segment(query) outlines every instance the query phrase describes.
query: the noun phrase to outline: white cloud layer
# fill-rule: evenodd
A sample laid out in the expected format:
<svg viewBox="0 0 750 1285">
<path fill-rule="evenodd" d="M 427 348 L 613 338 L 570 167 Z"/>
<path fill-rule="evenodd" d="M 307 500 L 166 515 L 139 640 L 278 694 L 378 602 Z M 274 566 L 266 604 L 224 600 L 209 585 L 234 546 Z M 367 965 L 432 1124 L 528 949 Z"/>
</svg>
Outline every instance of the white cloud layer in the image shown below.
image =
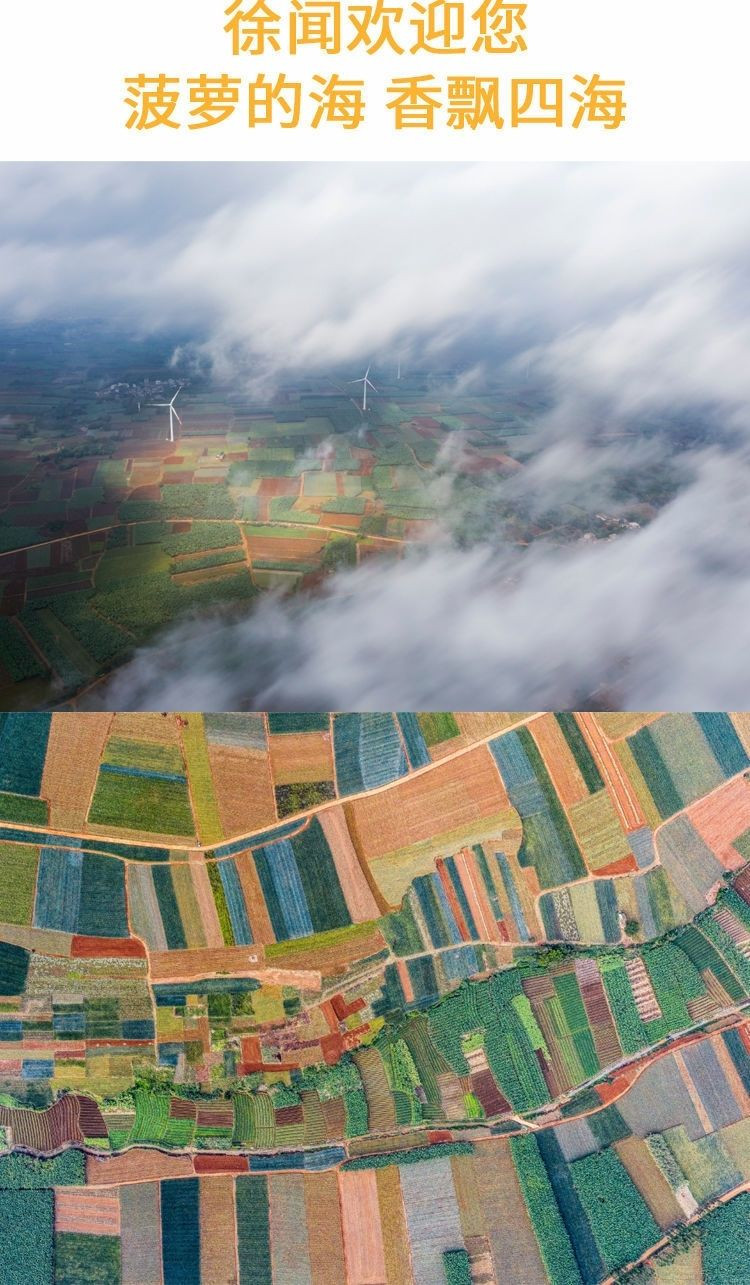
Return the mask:
<svg viewBox="0 0 750 1285">
<path fill-rule="evenodd" d="M 325 596 L 312 600 L 265 600 L 243 621 L 187 622 L 147 649 L 111 682 L 106 698 L 109 708 L 398 708 L 437 709 L 582 707 L 600 701 L 630 708 L 747 708 L 750 697 L 747 657 L 750 652 L 750 463 L 711 454 L 704 459 L 693 483 L 649 526 L 615 541 L 514 555 L 483 544 L 467 552 L 443 547 L 422 552 L 398 565 L 372 565 L 333 579 Z"/>
<path fill-rule="evenodd" d="M 71 312 L 114 316 L 145 327 L 177 323 L 194 326 L 220 374 L 296 365 L 318 367 L 400 350 L 438 355 L 460 343 L 479 348 L 490 365 L 509 350 L 531 350 L 534 368 L 599 413 L 604 402 L 626 413 L 676 400 L 715 399 L 738 416 L 750 390 L 750 365 L 742 359 L 748 343 L 747 291 L 750 172 L 746 166 L 527 165 L 171 166 L 4 165 L 0 171 L 0 315 L 24 318 Z"/>
</svg>

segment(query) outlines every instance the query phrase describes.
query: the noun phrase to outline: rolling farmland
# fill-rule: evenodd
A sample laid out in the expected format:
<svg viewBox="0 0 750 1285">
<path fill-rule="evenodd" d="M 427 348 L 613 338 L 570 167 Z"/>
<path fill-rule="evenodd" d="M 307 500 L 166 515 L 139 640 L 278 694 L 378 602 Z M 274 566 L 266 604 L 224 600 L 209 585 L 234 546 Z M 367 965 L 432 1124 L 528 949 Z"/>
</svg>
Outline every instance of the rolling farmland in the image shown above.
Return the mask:
<svg viewBox="0 0 750 1285">
<path fill-rule="evenodd" d="M 744 1234 L 750 1155 L 750 740 L 744 714 L 467 714 L 53 714 L 0 715 L 0 1278 L 4 1280 L 402 1282 L 527 1280 L 594 1284 L 631 1270 L 659 1282 L 681 1263 L 691 1280 L 726 1280 L 724 1226 Z M 7 1257 L 8 1227 L 29 1228 L 16 1257 Z"/>
<path fill-rule="evenodd" d="M 498 502 L 499 488 L 522 472 L 543 445 L 537 432 L 545 399 L 529 385 L 465 396 L 450 391 L 454 374 L 382 371 L 366 417 L 361 413 L 346 371 L 291 379 L 263 400 L 174 369 L 169 339 L 138 340 L 84 325 L 61 326 L 14 326 L 0 331 L 0 681 L 3 708 L 33 709 L 59 706 L 96 686 L 164 626 L 198 612 L 244 613 L 263 591 L 318 593 L 327 576 L 375 558 L 400 557 L 409 545 L 432 539 L 442 509 L 448 468 L 456 500 L 454 520 L 466 541 L 481 539 L 488 496 L 507 541 L 521 549 L 540 538 L 562 544 L 587 537 L 607 539 L 650 520 L 667 497 L 650 473 L 619 498 L 616 517 L 587 515 L 571 503 L 540 520 L 512 490 Z M 405 752 L 418 756 L 446 733 L 433 716 L 423 716 Z M 367 747 L 362 760 L 342 746 L 342 771 L 354 781 L 369 770 Z M 159 406 L 178 389 L 181 421 L 175 440 L 170 442 L 167 413 Z"/>
</svg>

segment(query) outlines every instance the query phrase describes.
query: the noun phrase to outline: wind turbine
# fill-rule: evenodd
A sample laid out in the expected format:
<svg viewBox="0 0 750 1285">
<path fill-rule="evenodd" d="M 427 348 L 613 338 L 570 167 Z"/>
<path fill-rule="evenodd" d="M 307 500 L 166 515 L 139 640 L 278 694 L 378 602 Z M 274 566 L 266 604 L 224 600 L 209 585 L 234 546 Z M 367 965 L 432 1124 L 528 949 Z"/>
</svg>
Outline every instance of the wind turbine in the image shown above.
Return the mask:
<svg viewBox="0 0 750 1285">
<path fill-rule="evenodd" d="M 399 355 L 397 366 L 397 380 L 400 381 L 401 379 L 401 359 Z"/>
<path fill-rule="evenodd" d="M 348 381 L 353 384 L 362 383 L 363 387 L 362 392 L 362 405 L 361 409 L 363 414 L 366 413 L 367 405 L 367 391 L 368 385 L 374 392 L 378 391 L 373 383 L 369 379 L 370 364 L 369 363 L 364 376 L 358 379 Z"/>
<path fill-rule="evenodd" d="M 176 419 L 182 428 L 182 421 L 173 404 L 176 400 L 183 385 L 180 385 L 169 402 L 161 403 L 153 403 L 149 406 L 169 409 L 169 420 L 170 430 L 169 441 L 174 443 L 174 420 Z"/>
</svg>

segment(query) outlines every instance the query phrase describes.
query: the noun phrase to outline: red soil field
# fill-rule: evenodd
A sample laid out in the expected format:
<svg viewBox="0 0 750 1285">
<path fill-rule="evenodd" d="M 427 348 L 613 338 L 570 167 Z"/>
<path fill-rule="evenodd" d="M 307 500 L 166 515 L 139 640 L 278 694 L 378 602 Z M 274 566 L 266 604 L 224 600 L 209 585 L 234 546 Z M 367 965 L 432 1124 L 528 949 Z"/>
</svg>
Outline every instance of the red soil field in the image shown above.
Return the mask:
<svg viewBox="0 0 750 1285">
<path fill-rule="evenodd" d="M 322 521 L 327 525 L 355 530 L 359 529 L 362 519 L 362 514 L 327 513 L 323 512 Z"/>
<path fill-rule="evenodd" d="M 146 958 L 146 953 L 145 945 L 137 938 L 113 938 L 93 937 L 74 935 L 71 944 L 71 958 Z"/>
<path fill-rule="evenodd" d="M 292 536 L 288 537 L 263 537 L 254 535 L 246 537 L 251 557 L 263 560 L 288 560 L 292 561 L 303 560 L 313 557 L 321 550 L 325 543 L 325 535 L 312 536 L 308 539 Z"/>
<path fill-rule="evenodd" d="M 217 1154 L 194 1155 L 193 1162 L 195 1174 L 221 1174 L 244 1173 L 249 1171 L 249 1163 L 247 1157 L 241 1155 Z"/>
<path fill-rule="evenodd" d="M 741 776 L 728 782 L 707 798 L 698 801 L 688 809 L 687 815 L 700 835 L 727 869 L 739 869 L 745 861 L 732 845 L 734 839 L 750 828 L 750 782 Z"/>
<path fill-rule="evenodd" d="M 593 872 L 596 877 L 601 877 L 627 873 L 637 871 L 638 867 L 636 859 L 633 855 L 629 855 L 604 867 L 600 868 Z"/>
<path fill-rule="evenodd" d="M 373 452 L 358 449 L 354 449 L 352 453 L 354 457 L 359 463 L 358 472 L 363 476 L 371 476 L 375 465 L 376 457 Z"/>
<path fill-rule="evenodd" d="M 611 1103 L 621 1096 L 629 1086 L 629 1079 L 625 1076 L 621 1076 L 610 1082 L 604 1082 L 595 1086 L 595 1090 L 604 1105 Z"/>
<path fill-rule="evenodd" d="M 299 489 L 299 479 L 292 477 L 280 477 L 278 478 L 264 478 L 260 480 L 257 493 L 261 498 L 274 498 L 292 496 L 297 496 Z"/>
</svg>

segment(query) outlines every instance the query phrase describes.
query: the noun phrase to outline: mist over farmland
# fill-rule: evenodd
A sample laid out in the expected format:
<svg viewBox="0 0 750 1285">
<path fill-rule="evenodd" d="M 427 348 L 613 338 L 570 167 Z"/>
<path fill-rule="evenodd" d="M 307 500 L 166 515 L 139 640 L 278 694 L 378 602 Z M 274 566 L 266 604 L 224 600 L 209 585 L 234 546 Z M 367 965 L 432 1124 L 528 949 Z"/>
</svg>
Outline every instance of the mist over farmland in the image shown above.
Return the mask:
<svg viewBox="0 0 750 1285">
<path fill-rule="evenodd" d="M 521 554 L 485 542 L 463 552 L 449 545 L 415 553 L 397 566 L 376 565 L 336 576 L 316 599 L 263 600 L 243 622 L 187 622 L 144 651 L 108 686 L 107 703 L 111 708 L 161 708 L 182 701 L 209 708 L 323 708 L 327 703 L 353 709 L 385 708 L 388 703 L 437 709 L 451 697 L 464 707 L 573 707 L 578 704 L 684 708 L 692 698 L 706 708 L 725 708 L 747 691 L 750 529 L 747 508 L 748 466 L 711 458 L 698 479 L 645 530 L 594 547 L 534 550 Z"/>
<path fill-rule="evenodd" d="M 233 465 L 228 486 L 250 493 L 252 455 L 274 454 L 268 438 L 259 446 L 256 406 L 295 407 L 301 398 L 342 399 L 330 433 L 299 439 L 292 474 L 320 469 L 320 454 L 375 453 L 375 489 L 390 516 L 376 538 L 398 542 L 400 557 L 319 558 L 293 592 L 280 592 L 277 565 L 264 545 L 257 562 L 271 591 L 247 603 L 189 602 L 144 639 L 118 618 L 139 646 L 86 700 L 114 708 L 478 708 L 607 705 L 678 708 L 747 706 L 750 374 L 747 292 L 750 190 L 746 167 L 532 166 L 177 166 L 4 166 L 0 236 L 0 322 L 12 328 L 58 324 L 116 328 L 163 352 L 161 379 L 186 383 L 184 419 L 216 390 L 250 434 L 250 461 Z M 302 483 L 297 501 L 282 476 L 259 520 L 289 519 L 309 524 Z M 406 423 L 405 450 L 433 431 L 433 455 L 405 460 L 394 447 Z M 365 415 L 352 384 L 370 363 L 375 389 Z"/>
</svg>

